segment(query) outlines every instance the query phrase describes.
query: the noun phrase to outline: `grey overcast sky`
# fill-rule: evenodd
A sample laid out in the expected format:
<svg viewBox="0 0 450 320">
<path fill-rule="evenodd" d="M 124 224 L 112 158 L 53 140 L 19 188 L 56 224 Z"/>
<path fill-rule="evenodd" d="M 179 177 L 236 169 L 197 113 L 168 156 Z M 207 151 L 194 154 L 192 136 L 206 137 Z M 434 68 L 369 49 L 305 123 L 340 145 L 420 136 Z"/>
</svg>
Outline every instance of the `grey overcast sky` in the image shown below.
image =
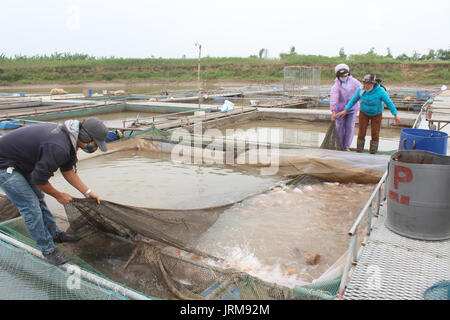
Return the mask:
<svg viewBox="0 0 450 320">
<path fill-rule="evenodd" d="M 84 53 L 95 56 L 180 58 L 184 55 L 189 58 L 197 57 L 198 51 L 195 42 L 202 43 L 202 56 L 221 57 L 246 57 L 257 54 L 262 47 L 268 49 L 268 57 L 279 57 L 280 52 L 288 52 L 292 45 L 298 54 L 318 54 L 337 57 L 340 47 L 348 54 L 367 53 L 373 46 L 376 53 L 385 55 L 389 46 L 394 56 L 404 53 L 410 55 L 414 52 L 427 53 L 429 49 L 450 49 L 450 0 L 352 0 L 340 1 L 314 0 L 310 1 L 288 0 L 171 0 L 157 1 L 49 0 L 0 0 L 0 54 L 11 56 L 16 54 L 31 55 L 59 52 Z"/>
</svg>

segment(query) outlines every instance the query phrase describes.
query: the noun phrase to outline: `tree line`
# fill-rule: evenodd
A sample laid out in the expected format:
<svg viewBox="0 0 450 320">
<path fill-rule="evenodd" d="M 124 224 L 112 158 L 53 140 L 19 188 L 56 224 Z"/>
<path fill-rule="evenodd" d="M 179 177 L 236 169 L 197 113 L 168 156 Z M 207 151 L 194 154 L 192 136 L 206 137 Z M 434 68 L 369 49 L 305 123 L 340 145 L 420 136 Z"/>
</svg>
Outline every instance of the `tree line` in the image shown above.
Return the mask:
<svg viewBox="0 0 450 320">
<path fill-rule="evenodd" d="M 308 57 L 315 57 L 314 61 L 322 60 L 323 63 L 334 62 L 329 60 L 338 58 L 342 60 L 349 60 L 355 62 L 359 62 L 353 60 L 368 60 L 367 62 L 371 62 L 370 60 L 377 60 L 372 62 L 380 62 L 379 60 L 385 60 L 385 62 L 409 62 L 432 61 L 450 61 L 450 49 L 429 49 L 428 53 L 422 55 L 415 50 L 411 56 L 408 56 L 405 52 L 395 57 L 393 56 L 390 48 L 386 49 L 387 53 L 384 55 L 376 54 L 374 46 L 366 54 L 353 54 L 347 55 L 344 48 L 340 48 L 339 53 L 337 57 L 330 57 L 319 55 L 303 55 L 296 52 L 295 46 L 291 46 L 288 53 L 280 53 L 279 56 L 281 60 L 288 60 L 293 57 L 299 56 Z M 0 54 L 0 61 L 26 60 L 33 61 L 70 61 L 107 60 L 130 60 L 126 58 L 110 57 L 97 57 L 86 54 L 65 52 L 65 53 L 56 52 L 50 55 L 36 55 L 30 56 L 19 54 L 9 57 L 4 54 Z M 268 49 L 264 48 L 260 48 L 257 55 L 250 55 L 250 58 L 268 59 Z M 186 55 L 183 55 L 182 60 L 186 59 Z M 151 55 L 151 59 L 155 59 L 155 57 Z M 141 59 L 132 59 L 136 61 Z M 178 59 L 169 59 L 173 61 Z"/>
<path fill-rule="evenodd" d="M 405 53 L 400 54 L 396 57 L 393 56 L 390 48 L 387 48 L 387 52 L 384 56 L 376 53 L 373 46 L 367 53 L 363 54 L 355 54 L 347 55 L 344 48 L 340 48 L 339 52 L 338 57 L 343 60 L 352 60 L 359 57 L 374 58 L 378 58 L 378 60 L 384 58 L 387 60 L 397 60 L 401 62 L 405 62 L 409 61 L 413 62 L 426 61 L 450 61 L 450 49 L 429 49 L 428 53 L 424 54 L 421 54 L 416 51 L 415 50 L 411 56 L 409 56 Z M 294 56 L 301 56 L 301 54 L 296 53 L 296 49 L 295 46 L 291 46 L 288 53 L 279 53 L 280 59 L 287 59 Z M 257 57 L 261 59 L 267 58 L 268 53 L 268 49 L 264 48 L 261 48 L 258 53 L 258 56 L 254 55 L 250 56 L 251 59 Z M 334 58 L 332 57 L 323 57 L 326 58 Z"/>
</svg>

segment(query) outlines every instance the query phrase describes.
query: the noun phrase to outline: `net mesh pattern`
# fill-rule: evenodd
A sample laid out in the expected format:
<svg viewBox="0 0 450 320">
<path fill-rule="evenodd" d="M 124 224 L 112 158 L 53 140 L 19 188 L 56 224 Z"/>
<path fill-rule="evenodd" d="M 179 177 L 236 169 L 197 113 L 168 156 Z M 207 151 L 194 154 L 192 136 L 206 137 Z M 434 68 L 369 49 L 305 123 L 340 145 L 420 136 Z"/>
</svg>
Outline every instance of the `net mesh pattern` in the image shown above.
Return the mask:
<svg viewBox="0 0 450 320">
<path fill-rule="evenodd" d="M 337 282 L 314 284 L 304 287 L 290 288 L 266 282 L 239 270 L 222 266 L 221 259 L 195 250 L 196 239 L 212 224 L 227 206 L 192 210 L 172 210 L 130 207 L 104 201 L 100 206 L 90 199 L 76 199 L 65 208 L 70 224 L 69 232 L 75 232 L 83 238 L 79 243 L 66 246 L 58 245 L 61 251 L 69 258 L 70 262 L 102 277 L 116 281 L 124 280 L 127 286 L 146 295 L 163 299 L 204 300 L 231 300 L 334 299 L 338 286 Z M 0 275 L 2 290 L 14 299 L 124 299 L 125 297 L 87 282 L 83 282 L 81 290 L 74 291 L 67 289 L 67 282 L 70 275 L 65 271 L 8 244 L 2 243 L 0 255 L 2 268 Z M 31 246 L 35 243 L 29 236 L 21 217 L 0 223 L 0 232 Z M 100 261 L 111 260 L 118 255 L 118 248 L 122 248 L 125 256 L 111 272 L 100 271 L 90 264 L 92 257 L 100 257 Z M 313 184 L 323 180 L 303 174 L 289 181 L 288 185 Z M 134 284 L 126 282 L 135 273 L 139 274 Z"/>
<path fill-rule="evenodd" d="M 14 247 L 6 242 L 0 241 L 0 299 L 11 300 L 120 300 L 127 300 L 127 298 L 120 294 L 111 290 L 103 288 L 88 281 L 78 278 L 64 270 L 26 252 L 25 250 Z"/>
<path fill-rule="evenodd" d="M 427 300 L 450 300 L 450 281 L 448 280 L 446 281 L 441 281 L 436 283 L 427 289 L 423 294 L 424 299 Z"/>
<path fill-rule="evenodd" d="M 156 289 L 163 293 L 161 297 L 166 299 L 203 300 L 217 299 L 236 300 L 305 299 L 333 299 L 337 291 L 338 283 L 328 284 L 328 290 L 323 286 L 316 290 L 314 283 L 304 290 L 299 288 L 295 289 L 269 283 L 243 272 L 232 268 L 224 267 L 220 258 L 195 250 L 196 242 L 200 237 L 217 219 L 222 212 L 232 204 L 218 207 L 190 210 L 174 210 L 134 207 L 126 206 L 106 201 L 99 205 L 91 199 L 75 199 L 71 203 L 65 206 L 71 227 L 71 231 L 81 235 L 92 234 L 93 230 L 97 230 L 131 240 L 134 244 L 134 249 L 126 265 L 144 265 L 157 280 L 152 288 L 146 288 L 151 291 L 145 293 L 154 295 Z M 303 175 L 289 181 L 289 185 L 311 184 L 323 181 L 312 176 Z"/>
<path fill-rule="evenodd" d="M 338 150 L 344 150 L 336 130 L 335 120 L 333 120 L 330 125 L 320 147 L 321 149 Z"/>
</svg>

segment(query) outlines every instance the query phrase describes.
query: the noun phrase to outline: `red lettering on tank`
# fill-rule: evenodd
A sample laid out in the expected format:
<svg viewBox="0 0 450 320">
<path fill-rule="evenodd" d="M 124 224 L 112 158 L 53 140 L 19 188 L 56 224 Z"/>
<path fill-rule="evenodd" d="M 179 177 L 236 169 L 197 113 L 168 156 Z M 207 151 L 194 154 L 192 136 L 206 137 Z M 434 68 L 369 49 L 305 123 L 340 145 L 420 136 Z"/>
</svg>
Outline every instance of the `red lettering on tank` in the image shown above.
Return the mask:
<svg viewBox="0 0 450 320">
<path fill-rule="evenodd" d="M 409 205 L 410 201 L 410 197 L 408 196 L 401 195 L 400 198 L 398 193 L 391 190 L 389 190 L 389 195 L 388 193 L 389 198 L 401 204 L 408 205 Z"/>
<path fill-rule="evenodd" d="M 403 194 L 400 198 L 400 203 L 405 205 L 409 205 L 410 199 L 410 197 L 408 196 L 403 196 Z"/>
<path fill-rule="evenodd" d="M 389 198 L 397 202 L 399 202 L 399 200 L 398 193 L 395 192 L 391 190 L 389 190 Z"/>
<path fill-rule="evenodd" d="M 398 189 L 399 187 L 399 183 L 408 183 L 412 181 L 413 179 L 413 174 L 410 168 L 405 167 L 396 165 L 395 167 L 394 165 L 394 189 Z M 405 195 L 400 195 L 396 192 L 392 190 L 389 190 L 388 195 L 390 199 L 397 202 L 401 204 L 408 205 L 410 204 L 410 197 Z"/>
<path fill-rule="evenodd" d="M 398 188 L 399 183 L 408 183 L 412 181 L 413 177 L 412 170 L 406 167 L 396 165 L 394 168 L 394 189 L 398 189 Z M 402 176 L 399 174 L 403 173 L 403 175 Z"/>
</svg>

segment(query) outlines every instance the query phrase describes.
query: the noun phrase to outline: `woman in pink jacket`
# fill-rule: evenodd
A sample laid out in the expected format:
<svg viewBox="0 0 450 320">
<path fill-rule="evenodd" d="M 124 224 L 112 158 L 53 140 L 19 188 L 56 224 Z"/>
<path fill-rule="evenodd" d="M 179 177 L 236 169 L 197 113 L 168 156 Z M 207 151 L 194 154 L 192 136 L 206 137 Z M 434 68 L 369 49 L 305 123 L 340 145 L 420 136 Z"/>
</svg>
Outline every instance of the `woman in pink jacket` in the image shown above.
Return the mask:
<svg viewBox="0 0 450 320">
<path fill-rule="evenodd" d="M 332 113 L 332 120 L 335 120 L 336 128 L 337 133 L 340 139 L 341 145 L 348 152 L 353 140 L 356 116 L 359 109 L 359 102 L 343 117 L 337 119 L 336 114 L 344 110 L 345 107 L 354 95 L 357 89 L 361 87 L 361 83 L 350 75 L 350 70 L 347 64 L 340 64 L 336 66 L 335 71 L 336 79 L 330 93 L 330 109 Z"/>
</svg>

